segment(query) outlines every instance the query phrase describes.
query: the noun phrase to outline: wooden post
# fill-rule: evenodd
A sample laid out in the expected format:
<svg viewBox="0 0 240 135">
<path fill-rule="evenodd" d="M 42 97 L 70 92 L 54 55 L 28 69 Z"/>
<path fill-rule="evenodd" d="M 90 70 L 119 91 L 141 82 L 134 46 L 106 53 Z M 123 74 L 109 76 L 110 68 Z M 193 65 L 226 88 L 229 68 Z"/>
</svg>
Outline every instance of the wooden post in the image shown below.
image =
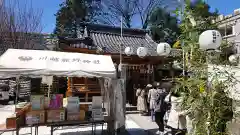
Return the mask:
<svg viewBox="0 0 240 135">
<path fill-rule="evenodd" d="M 66 93 L 66 97 L 68 97 L 72 95 L 71 86 L 72 88 L 72 78 L 68 77 L 68 80 L 67 85 L 68 85 Z"/>
<path fill-rule="evenodd" d="M 122 89 L 121 93 L 122 91 L 122 106 L 123 104 L 122 109 L 124 117 L 124 122 L 126 119 L 126 83 L 127 75 L 126 77 L 127 73 L 127 65 L 124 66 L 122 66 L 122 70 L 121 77 L 122 80 L 121 81 L 122 84 L 121 84 L 123 88 L 120 89 Z M 120 132 L 125 132 L 126 128 L 125 129 L 125 125 L 120 128 Z"/>
<path fill-rule="evenodd" d="M 109 95 L 108 94 L 109 98 L 109 112 L 110 122 L 109 120 L 107 129 L 110 134 L 114 135 L 115 133 L 115 118 L 116 118 L 115 114 L 115 110 L 114 97 L 115 99 L 114 93 L 114 89 L 113 85 L 115 85 L 112 80 L 106 80 L 106 79 L 104 80 L 108 82 L 104 82 L 107 83 L 107 89 L 104 89 L 108 91 Z"/>
<path fill-rule="evenodd" d="M 113 93 L 113 89 L 111 85 L 111 81 L 103 78 L 99 78 L 99 83 L 101 87 L 101 91 L 103 95 L 101 96 L 105 96 L 103 98 L 103 102 L 108 103 L 104 105 L 104 106 L 106 110 L 108 115 L 107 124 L 107 131 L 112 134 L 114 133 L 114 121 L 115 117 L 114 112 L 114 102 L 113 104 L 114 98 Z M 111 97 L 112 94 L 112 99 Z"/>
<path fill-rule="evenodd" d="M 116 120 L 117 117 L 120 118 L 115 114 L 120 112 L 116 112 L 121 110 L 124 116 L 123 120 L 124 118 L 125 120 L 125 109 L 126 105 L 127 104 L 123 103 L 122 109 L 119 110 L 119 106 L 117 111 L 116 104 L 117 106 L 116 99 L 117 98 L 116 95 L 115 86 L 119 85 L 117 79 L 105 79 L 104 82 L 104 91 L 105 99 L 108 100 L 108 105 L 105 107 L 107 107 L 108 115 L 108 119 L 109 117 L 107 128 L 108 132 L 112 135 L 116 133 L 115 132 L 116 127 L 119 128 L 118 131 L 123 132 L 121 131 L 125 132 L 125 121 L 123 127 L 121 124 L 121 127 L 117 127 L 117 123 L 118 124 Z M 126 102 L 125 101 L 125 92 L 123 91 L 122 95 L 123 97 L 123 102 Z M 99 79 L 100 81 L 101 87 L 103 90 L 103 80 Z M 118 89 L 120 90 L 122 89 Z M 119 92 L 121 91 L 117 91 Z M 120 95 L 117 96 L 120 96 L 121 94 Z"/>
</svg>

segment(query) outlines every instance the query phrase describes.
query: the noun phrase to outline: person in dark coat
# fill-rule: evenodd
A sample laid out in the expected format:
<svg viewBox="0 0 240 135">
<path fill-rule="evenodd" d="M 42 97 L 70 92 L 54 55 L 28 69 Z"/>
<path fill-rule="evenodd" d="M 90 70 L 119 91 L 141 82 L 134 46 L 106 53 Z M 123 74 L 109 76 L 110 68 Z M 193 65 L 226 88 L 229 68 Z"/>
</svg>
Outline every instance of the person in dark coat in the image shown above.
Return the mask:
<svg viewBox="0 0 240 135">
<path fill-rule="evenodd" d="M 159 128 L 159 129 L 156 134 L 163 135 L 164 133 L 164 116 L 166 112 L 167 108 L 167 105 L 165 101 L 165 98 L 167 95 L 168 94 L 165 88 L 161 88 L 160 85 L 160 83 L 157 83 L 156 86 L 156 90 L 155 94 L 156 99 L 154 105 L 155 105 L 154 107 L 155 117 L 155 121 Z"/>
</svg>

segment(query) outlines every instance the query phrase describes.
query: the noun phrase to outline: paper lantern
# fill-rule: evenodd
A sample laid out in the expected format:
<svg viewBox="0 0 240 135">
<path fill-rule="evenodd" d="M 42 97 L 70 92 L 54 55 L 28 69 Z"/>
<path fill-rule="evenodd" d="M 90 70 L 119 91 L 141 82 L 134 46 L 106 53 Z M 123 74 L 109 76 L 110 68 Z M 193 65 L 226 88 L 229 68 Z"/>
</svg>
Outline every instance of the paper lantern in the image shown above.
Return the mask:
<svg viewBox="0 0 240 135">
<path fill-rule="evenodd" d="M 208 31 L 204 31 L 199 37 L 199 41 L 200 49 L 207 50 L 214 50 L 218 48 L 221 44 L 222 40 L 222 37 L 219 31 L 215 30 L 206 30 Z"/>
<path fill-rule="evenodd" d="M 236 55 L 233 55 L 229 56 L 229 62 L 233 63 L 237 63 L 238 61 L 238 56 Z"/>
<path fill-rule="evenodd" d="M 147 56 L 148 52 L 148 49 L 144 47 L 139 47 L 137 50 L 137 54 L 140 58 L 144 58 L 143 57 Z"/>
<path fill-rule="evenodd" d="M 130 47 L 126 47 L 124 51 L 127 56 L 131 56 L 133 53 L 133 49 Z"/>
<path fill-rule="evenodd" d="M 171 50 L 171 46 L 167 43 L 159 43 L 157 47 L 157 54 L 161 56 L 165 56 L 169 55 Z"/>
</svg>

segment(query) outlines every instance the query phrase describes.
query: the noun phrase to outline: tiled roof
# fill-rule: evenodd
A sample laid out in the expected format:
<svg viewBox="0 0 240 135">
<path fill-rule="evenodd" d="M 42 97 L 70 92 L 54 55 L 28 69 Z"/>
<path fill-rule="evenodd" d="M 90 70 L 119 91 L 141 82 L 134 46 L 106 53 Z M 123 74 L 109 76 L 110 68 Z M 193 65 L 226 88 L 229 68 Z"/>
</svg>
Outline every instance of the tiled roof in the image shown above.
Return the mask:
<svg viewBox="0 0 240 135">
<path fill-rule="evenodd" d="M 132 47 L 133 51 L 134 49 L 134 54 L 136 54 L 136 51 L 138 47 L 143 46 L 147 48 L 148 48 L 149 54 L 150 55 L 156 55 L 156 51 L 155 50 L 156 44 L 149 39 L 147 34 L 143 35 L 137 35 L 139 36 L 133 35 L 123 35 L 123 38 L 121 38 L 121 35 L 112 33 L 108 33 L 92 31 L 91 33 L 90 31 L 90 36 L 93 40 L 94 44 L 99 47 L 104 48 L 106 52 L 115 53 L 119 53 L 120 49 L 120 45 L 122 45 L 122 48 L 129 47 L 127 46 Z"/>
<path fill-rule="evenodd" d="M 141 46 L 148 48 L 148 55 L 151 56 L 157 56 L 156 50 L 157 46 L 157 43 L 153 41 L 149 35 L 148 36 L 148 31 L 139 29 L 134 29 L 124 28 L 123 31 L 123 38 L 121 38 L 121 31 L 120 27 L 116 27 L 104 25 L 89 24 L 85 24 L 85 28 L 83 37 L 90 37 L 95 47 L 103 49 L 105 52 L 118 54 L 120 51 L 120 45 L 122 45 L 123 50 L 123 52 L 125 47 L 132 47 L 134 51 L 134 55 L 136 55 L 137 48 Z M 171 56 L 181 55 L 181 51 L 172 49 L 173 50 L 170 55 Z M 83 48 L 83 42 L 82 42 L 77 45 L 72 45 L 72 47 L 81 48 Z M 93 46 L 90 48 L 94 48 Z"/>
</svg>

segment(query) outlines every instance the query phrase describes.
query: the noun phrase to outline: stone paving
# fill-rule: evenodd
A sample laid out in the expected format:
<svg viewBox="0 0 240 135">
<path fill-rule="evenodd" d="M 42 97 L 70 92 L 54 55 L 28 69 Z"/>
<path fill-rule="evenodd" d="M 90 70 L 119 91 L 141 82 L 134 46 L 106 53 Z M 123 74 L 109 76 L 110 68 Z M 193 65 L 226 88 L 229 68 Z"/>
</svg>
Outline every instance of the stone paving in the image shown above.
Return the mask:
<svg viewBox="0 0 240 135">
<path fill-rule="evenodd" d="M 155 134 L 158 129 L 158 127 L 156 123 L 151 121 L 151 120 L 150 116 L 142 116 L 138 114 L 127 114 L 127 117 L 130 119 L 140 127 L 137 129 L 140 129 L 146 133 L 143 135 L 151 135 Z"/>
</svg>

